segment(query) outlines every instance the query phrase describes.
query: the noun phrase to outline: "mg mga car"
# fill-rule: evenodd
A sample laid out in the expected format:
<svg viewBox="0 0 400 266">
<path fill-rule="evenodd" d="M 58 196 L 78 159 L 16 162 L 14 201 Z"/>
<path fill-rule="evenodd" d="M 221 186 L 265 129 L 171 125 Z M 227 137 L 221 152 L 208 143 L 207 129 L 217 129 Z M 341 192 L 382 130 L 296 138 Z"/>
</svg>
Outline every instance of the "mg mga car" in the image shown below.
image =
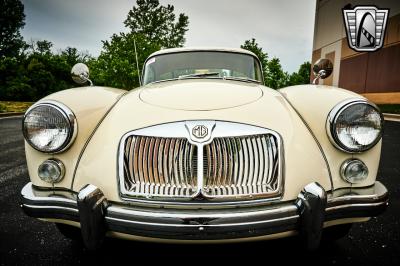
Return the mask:
<svg viewBox="0 0 400 266">
<path fill-rule="evenodd" d="M 243 49 L 201 48 L 175 48 L 158 51 L 149 56 L 144 65 L 139 88 L 129 91 L 107 87 L 83 86 L 54 93 L 40 100 L 27 110 L 23 119 L 23 130 L 30 181 L 21 191 L 21 206 L 27 215 L 51 222 L 67 237 L 80 239 L 89 250 L 99 248 L 106 236 L 143 241 L 177 243 L 208 243 L 273 239 L 298 235 L 308 249 L 317 249 L 323 236 L 341 237 L 346 235 L 353 223 L 364 222 L 384 211 L 388 202 L 388 191 L 376 178 L 380 158 L 383 118 L 378 108 L 360 95 L 343 89 L 321 85 L 300 85 L 274 90 L 265 86 L 260 62 L 255 54 Z M 326 78 L 332 71 L 332 65 L 327 59 L 321 59 L 312 67 L 318 79 Z M 89 83 L 89 69 L 79 62 L 72 70 L 72 77 L 79 83 Z"/>
</svg>

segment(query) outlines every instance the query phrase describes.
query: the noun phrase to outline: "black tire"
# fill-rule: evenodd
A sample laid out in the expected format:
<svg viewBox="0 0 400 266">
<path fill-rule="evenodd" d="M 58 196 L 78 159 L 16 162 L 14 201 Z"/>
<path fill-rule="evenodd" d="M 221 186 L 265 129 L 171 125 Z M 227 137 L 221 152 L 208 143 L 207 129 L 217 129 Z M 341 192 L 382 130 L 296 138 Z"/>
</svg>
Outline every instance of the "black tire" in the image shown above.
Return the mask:
<svg viewBox="0 0 400 266">
<path fill-rule="evenodd" d="M 82 242 L 82 239 L 81 232 L 80 228 L 64 224 L 59 223 L 55 223 L 57 228 L 60 232 L 62 234 L 67 238 L 68 238 L 72 240 Z"/>
<path fill-rule="evenodd" d="M 322 238 L 324 241 L 328 241 L 330 242 L 335 241 L 344 237 L 347 236 L 352 226 L 351 222 L 347 224 L 342 224 L 329 227 L 323 229 L 323 233 Z"/>
</svg>

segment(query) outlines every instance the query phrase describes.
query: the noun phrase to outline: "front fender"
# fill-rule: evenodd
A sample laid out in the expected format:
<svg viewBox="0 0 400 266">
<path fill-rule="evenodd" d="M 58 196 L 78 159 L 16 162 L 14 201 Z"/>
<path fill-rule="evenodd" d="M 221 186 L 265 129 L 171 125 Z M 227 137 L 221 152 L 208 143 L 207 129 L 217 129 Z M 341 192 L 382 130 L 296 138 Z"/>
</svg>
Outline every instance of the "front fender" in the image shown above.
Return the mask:
<svg viewBox="0 0 400 266">
<path fill-rule="evenodd" d="M 78 125 L 78 133 L 74 142 L 69 149 L 59 154 L 48 154 L 40 152 L 34 149 L 25 141 L 25 150 L 28 169 L 31 180 L 34 185 L 42 187 L 51 187 L 51 184 L 42 181 L 38 176 L 38 168 L 41 163 L 47 159 L 52 158 L 56 158 L 60 160 L 64 163 L 66 171 L 63 180 L 55 185 L 56 187 L 65 188 L 71 187 L 72 181 L 76 166 L 80 158 L 89 139 L 101 121 L 125 92 L 124 90 L 102 87 L 96 87 L 83 87 L 65 90 L 52 94 L 38 101 L 37 103 L 44 102 L 49 100 L 59 102 L 70 108 L 76 117 Z"/>
<path fill-rule="evenodd" d="M 322 150 L 328 163 L 330 170 L 334 188 L 348 187 L 349 183 L 345 182 L 340 176 L 340 166 L 346 159 L 353 158 L 357 158 L 363 161 L 367 166 L 369 170 L 368 178 L 362 183 L 351 185 L 354 187 L 359 187 L 373 185 L 375 181 L 380 159 L 381 145 L 381 141 L 371 149 L 362 153 L 353 154 L 341 151 L 333 146 L 330 141 L 326 131 L 326 123 L 328 115 L 334 106 L 343 101 L 350 99 L 366 99 L 360 95 L 350 91 L 329 86 L 317 85 L 300 85 L 281 89 L 280 92 L 293 107 L 311 131 L 319 143 Z"/>
</svg>

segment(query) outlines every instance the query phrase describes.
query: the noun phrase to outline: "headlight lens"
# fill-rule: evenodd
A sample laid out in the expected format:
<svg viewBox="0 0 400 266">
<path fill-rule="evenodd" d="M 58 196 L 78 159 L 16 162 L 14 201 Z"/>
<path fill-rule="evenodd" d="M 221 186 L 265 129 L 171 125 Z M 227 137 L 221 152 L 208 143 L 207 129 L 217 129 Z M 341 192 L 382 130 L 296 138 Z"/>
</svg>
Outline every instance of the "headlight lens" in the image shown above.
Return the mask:
<svg viewBox="0 0 400 266">
<path fill-rule="evenodd" d="M 65 172 L 65 168 L 62 162 L 56 159 L 49 159 L 44 162 L 39 166 L 38 170 L 38 174 L 39 178 L 46 182 L 51 183 L 56 183 L 61 181 L 64 176 Z"/>
<path fill-rule="evenodd" d="M 340 149 L 349 152 L 362 152 L 371 148 L 380 140 L 383 126 L 383 118 L 376 106 L 368 102 L 361 100 L 353 100 L 353 101 L 342 103 L 333 108 L 328 117 L 327 128 L 328 134 L 332 143 Z"/>
<path fill-rule="evenodd" d="M 29 109 L 25 115 L 23 122 L 23 131 L 26 141 L 34 148 L 42 152 L 53 153 L 60 152 L 66 149 L 73 141 L 76 134 L 76 120 L 74 115 L 70 109 L 59 103 L 49 103 L 41 103 Z"/>
<path fill-rule="evenodd" d="M 357 159 L 349 159 L 342 164 L 341 168 L 340 173 L 343 179 L 350 183 L 359 183 L 365 180 L 368 176 L 368 171 L 369 173 L 367 166 L 361 161 Z"/>
</svg>

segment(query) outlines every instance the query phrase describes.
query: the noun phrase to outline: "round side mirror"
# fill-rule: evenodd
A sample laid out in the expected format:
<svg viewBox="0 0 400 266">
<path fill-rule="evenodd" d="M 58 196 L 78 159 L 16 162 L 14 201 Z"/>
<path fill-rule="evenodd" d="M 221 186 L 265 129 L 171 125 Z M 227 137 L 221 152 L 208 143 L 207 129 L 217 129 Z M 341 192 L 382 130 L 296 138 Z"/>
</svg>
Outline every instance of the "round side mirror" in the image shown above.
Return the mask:
<svg viewBox="0 0 400 266">
<path fill-rule="evenodd" d="M 92 84 L 92 83 L 89 78 L 89 69 L 85 64 L 81 63 L 78 63 L 73 66 L 71 71 L 72 79 L 78 84 L 83 84 L 87 82 L 89 82 L 91 86 Z"/>
<path fill-rule="evenodd" d="M 328 59 L 319 59 L 313 66 L 313 72 L 316 77 L 313 82 L 314 85 L 317 79 L 318 80 L 319 78 L 324 79 L 328 77 L 332 74 L 333 70 L 333 66 L 332 62 Z"/>
</svg>

